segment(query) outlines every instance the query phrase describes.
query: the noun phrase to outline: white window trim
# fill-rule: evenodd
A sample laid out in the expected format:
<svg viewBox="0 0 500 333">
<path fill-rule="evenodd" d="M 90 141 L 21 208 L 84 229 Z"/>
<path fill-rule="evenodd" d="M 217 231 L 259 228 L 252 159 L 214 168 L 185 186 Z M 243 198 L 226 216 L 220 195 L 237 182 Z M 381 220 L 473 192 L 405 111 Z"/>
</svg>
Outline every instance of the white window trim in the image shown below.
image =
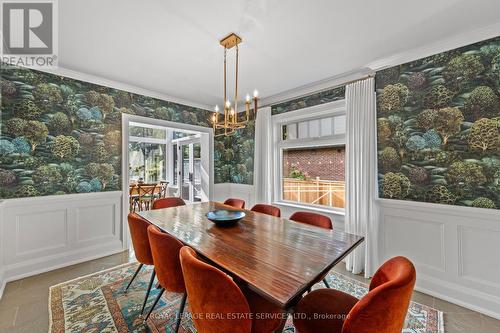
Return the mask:
<svg viewBox="0 0 500 333">
<path fill-rule="evenodd" d="M 273 145 L 273 166 L 274 164 L 273 173 L 273 204 L 287 206 L 297 208 L 341 215 L 345 215 L 345 209 L 339 208 L 328 207 L 321 205 L 306 204 L 283 200 L 282 197 L 282 187 L 283 185 L 281 181 L 283 172 L 282 167 L 282 155 L 283 149 L 305 147 L 313 145 L 316 147 L 329 146 L 345 146 L 346 142 L 345 135 L 334 135 L 325 137 L 307 138 L 294 139 L 286 141 L 282 140 L 282 126 L 291 123 L 302 121 L 338 116 L 346 114 L 346 107 L 345 100 L 340 100 L 301 109 L 273 116 L 272 119 Z"/>
</svg>

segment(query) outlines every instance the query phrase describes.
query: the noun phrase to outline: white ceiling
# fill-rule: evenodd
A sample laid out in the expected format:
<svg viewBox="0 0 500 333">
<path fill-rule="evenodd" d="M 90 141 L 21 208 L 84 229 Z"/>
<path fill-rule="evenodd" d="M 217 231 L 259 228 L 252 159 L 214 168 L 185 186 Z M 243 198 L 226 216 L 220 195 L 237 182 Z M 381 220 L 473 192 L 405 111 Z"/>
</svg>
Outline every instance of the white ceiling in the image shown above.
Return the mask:
<svg viewBox="0 0 500 333">
<path fill-rule="evenodd" d="M 239 34 L 243 40 L 240 49 L 240 97 L 258 87 L 261 97 L 268 97 L 287 90 L 364 67 L 372 61 L 447 38 L 465 32 L 500 22 L 500 0 L 420 0 L 416 1 L 388 0 L 207 0 L 119 0 L 59 0 L 59 67 L 120 82 L 207 106 L 221 103 L 222 85 L 222 62 L 223 50 L 219 43 L 220 38 L 231 32 Z"/>
</svg>

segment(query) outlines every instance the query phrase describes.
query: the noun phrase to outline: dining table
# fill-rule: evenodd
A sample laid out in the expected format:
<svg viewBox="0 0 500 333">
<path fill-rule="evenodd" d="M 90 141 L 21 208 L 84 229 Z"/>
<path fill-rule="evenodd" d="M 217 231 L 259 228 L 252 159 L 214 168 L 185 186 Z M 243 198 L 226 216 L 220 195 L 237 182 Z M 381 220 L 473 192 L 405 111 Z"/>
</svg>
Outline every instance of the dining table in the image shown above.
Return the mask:
<svg viewBox="0 0 500 333">
<path fill-rule="evenodd" d="M 139 212 L 138 214 L 155 226 L 174 237 L 184 244 L 194 249 L 201 258 L 230 275 L 236 280 L 245 284 L 255 292 L 287 311 L 291 310 L 301 298 L 323 275 L 329 271 L 359 245 L 363 242 L 364 237 L 348 233 L 335 229 L 331 230 L 305 224 L 248 210 L 235 209 L 218 202 L 203 202 L 168 208 Z M 219 209 L 244 211 L 246 216 L 232 226 L 219 226 L 207 219 L 206 213 Z"/>
</svg>

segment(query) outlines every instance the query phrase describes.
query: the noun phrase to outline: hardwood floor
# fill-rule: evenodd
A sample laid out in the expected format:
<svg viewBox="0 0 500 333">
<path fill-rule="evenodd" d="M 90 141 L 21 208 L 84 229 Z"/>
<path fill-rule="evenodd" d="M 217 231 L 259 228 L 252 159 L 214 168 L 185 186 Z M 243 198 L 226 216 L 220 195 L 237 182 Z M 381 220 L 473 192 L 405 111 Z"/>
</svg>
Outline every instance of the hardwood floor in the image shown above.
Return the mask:
<svg viewBox="0 0 500 333">
<path fill-rule="evenodd" d="M 122 253 L 82 263 L 8 283 L 0 303 L 0 333 L 19 333 L 23 332 L 36 333 L 40 332 L 47 333 L 49 320 L 48 315 L 48 288 L 53 285 L 125 263 L 132 259 L 127 251 Z M 431 296 L 414 291 L 413 300 L 436 308 L 444 312 L 445 326 L 445 333 L 478 333 L 493 333 L 500 332 L 500 321 Z M 346 271 L 343 262 L 333 269 L 339 272 L 366 283 L 370 282 L 360 276 L 354 275 Z"/>
</svg>

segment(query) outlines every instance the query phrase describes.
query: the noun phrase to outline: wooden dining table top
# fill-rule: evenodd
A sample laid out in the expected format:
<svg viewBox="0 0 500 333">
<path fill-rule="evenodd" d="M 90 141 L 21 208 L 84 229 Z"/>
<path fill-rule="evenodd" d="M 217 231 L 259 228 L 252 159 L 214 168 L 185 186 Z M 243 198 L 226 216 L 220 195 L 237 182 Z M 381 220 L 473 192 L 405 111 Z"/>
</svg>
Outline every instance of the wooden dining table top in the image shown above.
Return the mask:
<svg viewBox="0 0 500 333">
<path fill-rule="evenodd" d="M 363 241 L 363 237 L 336 230 L 330 230 L 246 210 L 246 216 L 232 227 L 219 227 L 206 218 L 206 213 L 216 209 L 233 209 L 229 206 L 215 202 L 205 202 L 176 207 L 140 212 L 138 214 L 167 233 L 175 237 L 183 243 L 191 247 L 200 255 L 222 270 L 247 284 L 252 290 L 285 309 L 294 305 L 300 298 L 323 274 L 327 272 Z"/>
</svg>

